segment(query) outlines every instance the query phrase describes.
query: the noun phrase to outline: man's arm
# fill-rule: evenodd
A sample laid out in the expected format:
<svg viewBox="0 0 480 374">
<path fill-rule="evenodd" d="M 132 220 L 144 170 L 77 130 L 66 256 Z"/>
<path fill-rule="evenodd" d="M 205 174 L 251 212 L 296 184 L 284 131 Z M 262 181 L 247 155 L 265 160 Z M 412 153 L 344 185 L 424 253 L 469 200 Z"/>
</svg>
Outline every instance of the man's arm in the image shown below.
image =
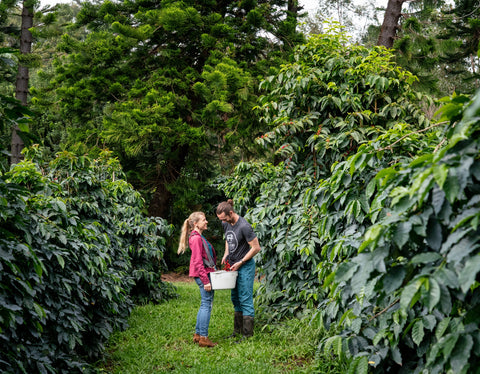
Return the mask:
<svg viewBox="0 0 480 374">
<path fill-rule="evenodd" d="M 226 240 L 225 243 L 225 250 L 224 255 L 222 259 L 221 264 L 225 264 L 225 261 L 229 253 L 228 246 L 228 244 Z"/>
<path fill-rule="evenodd" d="M 247 243 L 250 245 L 250 249 L 247 253 L 242 260 L 234 264 L 231 268 L 233 270 L 237 270 L 246 262 L 252 258 L 258 253 L 259 253 L 261 249 L 258 240 L 257 236 L 256 238 L 255 238 L 251 241 Z"/>
</svg>

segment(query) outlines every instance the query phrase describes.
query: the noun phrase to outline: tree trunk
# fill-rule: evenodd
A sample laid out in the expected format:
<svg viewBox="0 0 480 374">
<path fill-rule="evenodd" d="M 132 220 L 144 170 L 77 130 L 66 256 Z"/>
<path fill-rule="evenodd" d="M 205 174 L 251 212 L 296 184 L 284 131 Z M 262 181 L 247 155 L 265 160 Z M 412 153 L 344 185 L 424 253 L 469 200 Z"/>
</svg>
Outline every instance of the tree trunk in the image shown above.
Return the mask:
<svg viewBox="0 0 480 374">
<path fill-rule="evenodd" d="M 162 170 L 156 177 L 154 182 L 156 188 L 148 207 L 148 212 L 149 216 L 161 217 L 166 219 L 170 219 L 172 214 L 171 209 L 171 202 L 174 197 L 167 187 L 174 183 L 181 175 L 181 170 L 185 165 L 187 156 L 189 152 L 189 145 L 182 145 L 177 148 L 172 158 L 167 161 Z"/>
<path fill-rule="evenodd" d="M 384 16 L 383 24 L 382 24 L 378 41 L 376 45 L 384 46 L 388 48 L 392 48 L 397 31 L 399 27 L 398 23 L 401 15 L 402 4 L 407 0 L 388 0 L 387 7 Z"/>
<path fill-rule="evenodd" d="M 33 40 L 31 32 L 29 30 L 33 25 L 33 8 L 26 7 L 24 0 L 23 4 L 20 43 L 20 52 L 22 55 L 31 53 L 31 48 Z M 28 68 L 20 63 L 17 75 L 16 84 L 16 97 L 25 107 L 27 105 L 29 78 L 29 72 Z M 15 126 L 12 132 L 11 151 L 11 163 L 14 164 L 19 162 L 23 157 L 21 152 L 25 144 L 18 134 L 18 126 Z"/>
<path fill-rule="evenodd" d="M 287 5 L 287 7 L 288 11 L 295 15 L 296 18 L 298 15 L 298 0 L 288 0 Z"/>
<path fill-rule="evenodd" d="M 153 195 L 150 203 L 148 209 L 148 215 L 150 216 L 166 218 L 166 219 L 170 218 L 171 213 L 170 211 L 170 205 L 172 196 L 170 192 L 166 187 L 165 183 L 159 183 Z"/>
</svg>

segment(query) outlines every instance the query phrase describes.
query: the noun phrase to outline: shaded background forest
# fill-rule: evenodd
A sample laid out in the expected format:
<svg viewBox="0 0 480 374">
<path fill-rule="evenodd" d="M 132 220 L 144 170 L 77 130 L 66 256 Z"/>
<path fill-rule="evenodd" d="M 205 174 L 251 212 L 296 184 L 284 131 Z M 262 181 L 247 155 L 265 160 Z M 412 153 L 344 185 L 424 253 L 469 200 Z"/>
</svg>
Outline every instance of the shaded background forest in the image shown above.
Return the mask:
<svg viewBox="0 0 480 374">
<path fill-rule="evenodd" d="M 471 1 L 448 2 L 438 1 L 405 2 L 397 0 L 386 2 L 380 10 L 373 4 L 359 6 L 349 1 L 319 1 L 317 13 L 306 14 L 296 1 L 262 2 L 208 2 L 204 3 L 139 1 L 59 4 L 54 7 L 39 8 L 36 2 L 2 2 L 2 93 L 7 97 L 15 96 L 34 113 L 25 136 L 30 141 L 41 143 L 48 155 L 67 148 L 94 154 L 107 147 L 118 157 L 131 183 L 143 193 L 148 202 L 148 215 L 164 217 L 177 225 L 191 209 L 223 199 L 211 186 L 211 180 L 231 170 L 239 161 L 265 156 L 253 141 L 269 128 L 251 113 L 259 94 L 258 83 L 289 60 L 292 48 L 305 40 L 307 33 L 321 32 L 327 19 L 339 21 L 364 46 L 379 44 L 394 48 L 396 62 L 419 77 L 415 89 L 439 97 L 454 93 L 472 93 L 477 85 L 479 28 L 477 19 L 478 5 Z M 32 17 L 31 46 L 27 53 L 21 50 L 20 31 L 27 9 Z M 5 128 L 3 139 L 5 149 L 11 148 L 9 128 Z M 365 22 L 355 30 L 355 22 L 360 16 L 376 23 Z M 28 67 L 28 79 L 18 68 Z"/>
<path fill-rule="evenodd" d="M 458 359 L 475 344 L 468 328 L 459 333 L 464 311 L 477 302 L 476 294 L 464 296 L 476 279 L 456 277 L 466 265 L 477 275 L 477 262 L 469 262 L 464 246 L 441 249 L 455 252 L 446 262 L 427 250 L 439 251 L 442 240 L 451 244 L 463 237 L 447 240 L 447 227 L 465 224 L 460 207 L 476 194 L 477 164 L 473 144 L 459 143 L 456 131 L 477 134 L 466 122 L 454 129 L 479 84 L 480 3 L 476 0 L 448 2 L 388 0 L 381 9 L 345 1 L 319 1 L 317 14 L 305 14 L 297 1 L 112 1 L 73 3 L 41 8 L 35 1 L 2 1 L 0 9 L 0 79 L 1 168 L 8 178 L 24 184 L 35 194 L 62 196 L 38 175 L 42 173 L 64 183 L 68 199 L 88 186 L 126 179 L 143 198 L 122 186 L 135 204 L 133 226 L 139 225 L 138 210 L 162 226 L 162 239 L 150 235 L 146 253 L 121 262 L 107 278 L 115 285 L 117 271 L 134 274 L 135 283 L 120 285 L 126 294 L 138 295 L 142 281 L 149 294 L 155 289 L 152 274 L 161 269 L 184 269 L 188 259 L 175 256 L 176 231 L 165 226 L 178 227 L 193 209 L 206 211 L 210 222 L 209 238 L 222 251 L 220 228 L 214 214 L 215 205 L 226 197 L 234 197 L 239 211 L 254 222 L 264 250 L 258 262 L 267 276 L 257 296 L 265 314 L 273 318 L 302 313 L 305 308 L 320 308 L 326 327 L 335 330 L 321 348 L 340 352 L 343 344 L 350 344 L 354 366 L 368 367 L 366 352 L 373 358 L 402 365 L 402 356 L 412 367 L 425 365 L 454 368 Z M 411 358 L 414 345 L 425 347 L 436 344 L 446 330 L 455 335 L 450 352 L 439 364 L 435 355 L 427 362 L 423 348 L 417 350 L 418 358 Z M 142 274 L 148 251 L 161 241 L 162 259 Z M 404 342 L 392 326 L 399 321 L 415 334 Z M 99 215 L 98 207 L 71 200 L 79 212 Z M 430 277 L 425 265 L 436 261 L 448 270 Z M 98 331 L 98 353 L 109 329 L 122 327 L 122 321 Z M 135 239 L 123 227 L 114 234 L 134 247 Z M 15 168 L 26 145 L 27 161 L 35 160 L 39 170 L 28 164 Z M 382 320 L 369 320 L 370 306 L 383 307 Z M 448 316 L 444 331 L 432 333 L 438 322 Z M 85 165 L 100 176 L 92 181 L 82 169 Z M 476 224 L 462 234 L 477 239 Z M 96 162 L 106 162 L 108 172 L 97 171 Z M 431 198 L 432 209 L 415 210 Z M 355 279 L 356 270 L 365 268 L 364 278 Z M 54 203 L 56 214 L 63 215 L 63 205 Z M 405 170 L 421 179 L 412 184 Z M 116 202 L 117 187 L 108 185 Z M 369 247 L 372 258 L 359 253 Z M 398 213 L 393 219 L 386 212 L 387 208 Z M 77 173 L 86 183 L 76 184 Z M 372 291 L 376 281 L 384 288 Z M 389 278 L 382 275 L 395 266 Z M 128 315 L 130 303 L 120 313 Z M 371 21 L 358 26 L 358 19 Z M 372 325 L 361 330 L 361 323 Z M 432 311 L 441 302 L 442 309 Z"/>
<path fill-rule="evenodd" d="M 478 5 L 473 1 L 446 2 L 442 1 L 385 1 L 380 9 L 373 3 L 358 5 L 350 1 L 319 1 L 316 13 L 305 13 L 297 1 L 279 1 L 208 2 L 202 3 L 139 1 L 58 4 L 41 8 L 37 2 L 2 1 L 1 17 L 2 55 L 2 94 L 6 97 L 16 96 L 32 113 L 27 131 L 19 131 L 27 142 L 41 143 L 47 154 L 54 155 L 58 150 L 72 149 L 93 154 L 108 148 L 118 157 L 129 180 L 146 198 L 148 214 L 163 217 L 176 226 L 191 209 L 203 209 L 211 213 L 211 207 L 223 198 L 212 186 L 212 180 L 231 170 L 239 161 L 266 156 L 254 143 L 255 138 L 268 130 L 268 124 L 263 123 L 251 112 L 259 95 L 258 83 L 290 59 L 291 48 L 305 41 L 307 34 L 322 32 L 326 20 L 337 20 L 360 43 L 368 47 L 377 44 L 394 47 L 396 63 L 420 77 L 415 86 L 419 91 L 441 97 L 453 93 L 473 93 L 478 83 Z M 12 160 L 18 160 L 23 141 L 15 137 L 10 141 L 10 128 L 5 126 L 3 137 L 4 148 L 14 150 Z M 27 19 L 30 23 L 23 24 L 33 33 L 30 37 L 20 39 L 21 25 Z M 176 262 L 176 256 L 168 256 L 169 261 Z M 7 168 L 9 158 L 4 158 L 3 165 Z M 21 40 L 25 40 L 29 47 L 21 46 Z"/>
</svg>

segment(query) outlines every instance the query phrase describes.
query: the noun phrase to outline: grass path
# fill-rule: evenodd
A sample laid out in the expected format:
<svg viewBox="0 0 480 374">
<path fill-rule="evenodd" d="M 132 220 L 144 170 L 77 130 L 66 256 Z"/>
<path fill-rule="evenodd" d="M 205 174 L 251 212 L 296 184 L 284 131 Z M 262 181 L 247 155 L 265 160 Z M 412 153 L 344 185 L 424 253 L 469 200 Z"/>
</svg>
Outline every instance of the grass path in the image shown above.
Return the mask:
<svg viewBox="0 0 480 374">
<path fill-rule="evenodd" d="M 176 283 L 179 297 L 159 305 L 146 305 L 135 308 L 129 321 L 131 327 L 123 332 L 115 333 L 109 343 L 107 358 L 99 369 L 102 373 L 135 374 L 170 373 L 209 373 L 214 374 L 247 373 L 336 373 L 338 368 L 330 372 L 337 364 L 333 361 L 327 365 L 330 369 L 315 367 L 314 355 L 317 339 L 314 330 L 310 328 L 306 322 L 295 320 L 287 321 L 279 325 L 267 326 L 257 323 L 255 327 L 255 336 L 239 344 L 225 337 L 232 333 L 233 325 L 233 308 L 231 304 L 229 290 L 216 290 L 209 332 L 211 340 L 220 343 L 214 348 L 201 348 L 192 342 L 192 338 L 200 299 L 198 287 L 195 283 Z"/>
</svg>

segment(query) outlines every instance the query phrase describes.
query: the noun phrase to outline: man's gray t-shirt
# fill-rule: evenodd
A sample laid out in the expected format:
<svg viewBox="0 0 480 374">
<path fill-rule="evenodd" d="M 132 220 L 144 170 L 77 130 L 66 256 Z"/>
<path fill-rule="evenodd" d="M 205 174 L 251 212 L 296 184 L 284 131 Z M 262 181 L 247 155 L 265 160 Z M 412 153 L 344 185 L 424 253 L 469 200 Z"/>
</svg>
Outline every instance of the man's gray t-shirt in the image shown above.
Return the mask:
<svg viewBox="0 0 480 374">
<path fill-rule="evenodd" d="M 245 255 L 249 252 L 250 248 L 248 242 L 252 241 L 257 237 L 253 230 L 252 226 L 242 217 L 240 216 L 236 223 L 232 227 L 232 225 L 223 221 L 222 224 L 225 234 L 225 239 L 228 245 L 229 254 L 227 258 L 230 265 L 232 265 L 237 262 L 241 261 Z"/>
</svg>

